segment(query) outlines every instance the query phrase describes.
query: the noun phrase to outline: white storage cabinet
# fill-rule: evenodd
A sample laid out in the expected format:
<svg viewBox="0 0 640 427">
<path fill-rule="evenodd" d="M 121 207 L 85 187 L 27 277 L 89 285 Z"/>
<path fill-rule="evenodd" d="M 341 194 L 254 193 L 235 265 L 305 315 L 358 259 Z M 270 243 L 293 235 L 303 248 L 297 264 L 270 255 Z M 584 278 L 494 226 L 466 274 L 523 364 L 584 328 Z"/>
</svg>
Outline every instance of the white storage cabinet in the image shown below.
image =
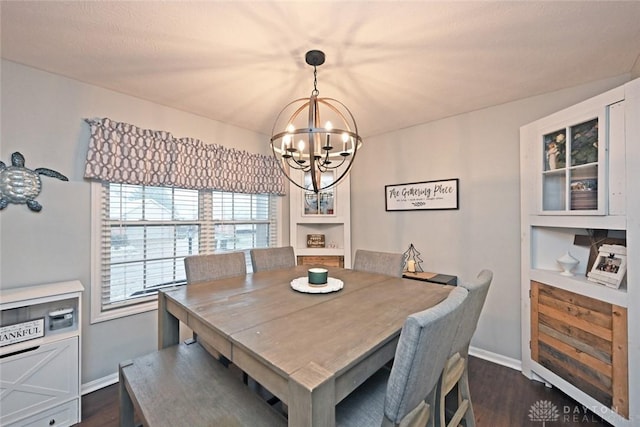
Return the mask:
<svg viewBox="0 0 640 427">
<path fill-rule="evenodd" d="M 0 426 L 70 426 L 79 422 L 81 418 L 80 373 L 80 354 L 81 296 L 84 288 L 79 281 L 69 281 L 36 286 L 2 290 L 0 296 L 2 338 L 0 350 Z"/>
<path fill-rule="evenodd" d="M 540 380 L 560 389 L 595 414 L 617 427 L 640 425 L 640 283 L 639 275 L 640 215 L 640 78 L 522 127 L 520 131 L 521 145 L 521 216 L 522 248 L 521 254 L 522 322 L 522 372 L 530 378 Z M 627 247 L 627 277 L 617 288 L 587 280 L 588 265 L 593 262 L 593 247 L 597 248 L 609 238 Z M 579 261 L 573 276 L 565 274 L 557 261 L 568 252 Z"/>
</svg>

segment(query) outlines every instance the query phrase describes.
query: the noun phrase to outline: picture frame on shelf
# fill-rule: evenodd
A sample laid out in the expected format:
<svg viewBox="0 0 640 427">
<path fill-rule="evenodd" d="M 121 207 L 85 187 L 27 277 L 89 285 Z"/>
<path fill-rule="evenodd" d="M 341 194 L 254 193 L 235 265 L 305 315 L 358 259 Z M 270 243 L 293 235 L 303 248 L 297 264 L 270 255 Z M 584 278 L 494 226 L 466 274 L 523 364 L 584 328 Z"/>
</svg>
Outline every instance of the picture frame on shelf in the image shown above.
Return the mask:
<svg viewBox="0 0 640 427">
<path fill-rule="evenodd" d="M 598 255 L 591 269 L 588 274 L 588 280 L 599 283 L 612 288 L 619 288 L 623 282 L 626 274 L 627 264 L 627 260 L 626 247 L 619 245 L 614 245 L 604 244 L 600 247 Z"/>
<path fill-rule="evenodd" d="M 574 245 L 589 247 L 589 255 L 586 268 L 585 276 L 588 276 L 599 254 L 600 247 L 604 244 L 626 246 L 626 239 L 615 237 L 608 237 L 608 230 L 593 230 L 591 235 L 576 235 L 574 239 Z"/>
</svg>

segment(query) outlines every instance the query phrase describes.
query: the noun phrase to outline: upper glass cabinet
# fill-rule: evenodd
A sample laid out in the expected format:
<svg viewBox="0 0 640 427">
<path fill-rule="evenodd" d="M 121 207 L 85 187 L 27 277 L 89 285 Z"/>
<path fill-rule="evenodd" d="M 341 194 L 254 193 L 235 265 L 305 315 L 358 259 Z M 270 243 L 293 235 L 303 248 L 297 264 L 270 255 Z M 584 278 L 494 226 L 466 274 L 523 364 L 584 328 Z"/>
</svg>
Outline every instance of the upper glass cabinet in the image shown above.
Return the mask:
<svg viewBox="0 0 640 427">
<path fill-rule="evenodd" d="M 606 160 L 607 140 L 605 130 L 606 124 L 604 112 L 593 112 L 587 116 L 570 121 L 565 125 L 557 125 L 542 133 L 540 145 L 541 171 L 541 213 L 556 214 L 604 215 L 606 203 Z"/>
<path fill-rule="evenodd" d="M 336 210 L 335 201 L 335 186 L 329 189 L 315 193 L 311 190 L 305 190 L 303 200 L 303 215 L 335 215 Z M 329 186 L 334 181 L 335 177 L 333 170 L 318 174 L 321 187 Z M 308 171 L 304 176 L 304 187 L 307 189 L 312 189 L 311 175 Z"/>
</svg>

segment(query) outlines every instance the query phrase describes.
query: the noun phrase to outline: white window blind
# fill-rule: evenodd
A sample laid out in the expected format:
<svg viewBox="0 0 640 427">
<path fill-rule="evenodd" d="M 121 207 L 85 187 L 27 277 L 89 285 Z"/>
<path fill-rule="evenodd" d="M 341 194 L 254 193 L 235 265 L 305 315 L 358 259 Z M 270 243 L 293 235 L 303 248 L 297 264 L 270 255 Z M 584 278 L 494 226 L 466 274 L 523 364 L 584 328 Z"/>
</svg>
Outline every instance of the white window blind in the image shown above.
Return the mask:
<svg viewBox="0 0 640 427">
<path fill-rule="evenodd" d="M 249 248 L 276 246 L 277 242 L 277 196 L 265 194 L 249 194 L 204 190 L 196 190 L 138 185 L 103 183 L 101 187 L 101 221 L 99 243 L 99 270 L 99 312 L 106 312 L 156 299 L 156 293 L 159 288 L 186 284 L 186 277 L 183 258 L 188 255 L 235 251 L 245 251 L 248 271 L 251 271 Z"/>
</svg>

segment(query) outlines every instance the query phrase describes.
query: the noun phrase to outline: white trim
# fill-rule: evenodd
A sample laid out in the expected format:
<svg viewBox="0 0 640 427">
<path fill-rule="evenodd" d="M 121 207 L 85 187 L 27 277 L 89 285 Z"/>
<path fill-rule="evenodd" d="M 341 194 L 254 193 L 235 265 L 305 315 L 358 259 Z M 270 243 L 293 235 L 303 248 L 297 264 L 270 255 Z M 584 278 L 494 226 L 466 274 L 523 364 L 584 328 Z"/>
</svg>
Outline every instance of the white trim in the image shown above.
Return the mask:
<svg viewBox="0 0 640 427">
<path fill-rule="evenodd" d="M 92 324 L 138 314 L 150 311 L 157 310 L 157 297 L 155 294 L 153 300 L 145 303 L 134 304 L 121 307 L 122 308 L 116 308 L 102 312 L 97 313 L 97 316 L 93 316 L 93 310 L 91 321 Z"/>
<path fill-rule="evenodd" d="M 283 202 L 284 197 L 278 197 L 275 199 L 276 207 L 276 216 L 278 223 L 277 231 L 276 234 L 276 238 L 277 246 L 285 246 L 284 239 L 284 227 L 281 225 L 285 223 L 284 215 Z"/>
<path fill-rule="evenodd" d="M 90 311 L 90 324 L 106 320 L 101 317 L 101 304 L 100 297 L 102 293 L 100 287 L 100 274 L 99 270 L 100 262 L 100 242 L 101 216 L 101 198 L 102 188 L 101 183 L 94 181 L 91 184 L 91 244 L 90 287 L 91 292 Z"/>
<path fill-rule="evenodd" d="M 81 395 L 85 395 L 108 386 L 118 383 L 119 381 L 118 373 L 116 372 L 109 375 L 81 385 Z"/>
<path fill-rule="evenodd" d="M 469 347 L 469 353 L 470 355 L 503 366 L 520 371 L 522 370 L 522 362 L 518 360 L 482 349 L 474 347 Z"/>
<path fill-rule="evenodd" d="M 103 187 L 101 182 L 93 181 L 91 184 L 91 264 L 90 287 L 91 291 L 90 318 L 90 323 L 92 324 L 132 315 L 150 311 L 157 309 L 157 298 L 153 297 L 147 302 L 125 306 L 102 312 L 101 304 L 102 286 L 100 274 L 101 258 L 100 247 L 101 243 L 100 239 L 102 226 L 102 195 Z"/>
</svg>

